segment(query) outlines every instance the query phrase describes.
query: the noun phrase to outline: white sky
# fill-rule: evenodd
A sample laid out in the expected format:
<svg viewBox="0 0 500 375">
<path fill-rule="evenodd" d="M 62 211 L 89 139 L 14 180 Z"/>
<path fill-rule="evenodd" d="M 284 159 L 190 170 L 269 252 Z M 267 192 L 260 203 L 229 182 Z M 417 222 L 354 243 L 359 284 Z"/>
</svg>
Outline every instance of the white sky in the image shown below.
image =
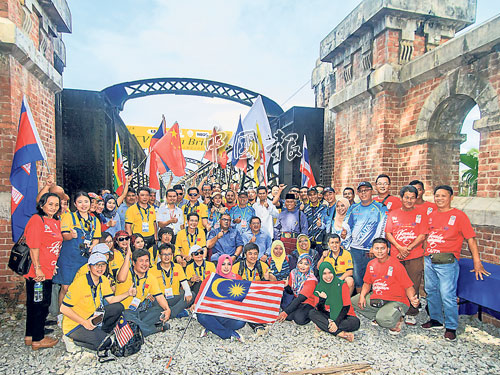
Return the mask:
<svg viewBox="0 0 500 375">
<path fill-rule="evenodd" d="M 67 52 L 67 67 L 64 73 L 64 86 L 68 88 L 99 90 L 117 83 L 155 77 L 186 77 L 208 79 L 240 86 L 262 94 L 274 100 L 286 110 L 293 106 L 314 106 L 314 95 L 309 83 L 296 95 L 284 104 L 287 99 L 309 80 L 319 54 L 320 41 L 353 9 L 359 4 L 358 0 L 335 1 L 331 0 L 245 0 L 221 1 L 116 0 L 112 1 L 82 0 L 69 2 L 73 18 L 73 33 L 64 36 Z M 177 120 L 182 128 L 210 129 L 215 125 L 225 130 L 235 130 L 240 113 L 243 117 L 250 108 L 229 101 L 191 96 L 158 95 L 128 101 L 121 115 L 127 125 L 158 126 L 164 113 L 168 126 Z M 499 0 L 478 0 L 477 24 L 500 12 Z M 477 132 L 469 130 L 468 141 L 463 150 L 478 144 Z M 468 119 L 479 117 L 478 111 L 472 111 Z"/>
</svg>

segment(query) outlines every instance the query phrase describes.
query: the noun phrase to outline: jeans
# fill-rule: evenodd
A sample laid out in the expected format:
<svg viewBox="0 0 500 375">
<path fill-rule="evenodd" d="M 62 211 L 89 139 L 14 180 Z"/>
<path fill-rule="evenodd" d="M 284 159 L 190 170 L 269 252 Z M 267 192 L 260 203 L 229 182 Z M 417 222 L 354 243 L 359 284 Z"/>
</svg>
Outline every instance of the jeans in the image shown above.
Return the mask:
<svg viewBox="0 0 500 375">
<path fill-rule="evenodd" d="M 366 295 L 366 306 L 362 310 L 358 306 L 360 295 L 359 293 L 351 299 L 355 311 L 360 314 L 373 321 L 374 320 L 382 327 L 391 329 L 396 327 L 401 318 L 409 310 L 409 306 L 401 302 L 393 301 L 388 302 L 380 308 L 372 307 L 370 304 L 370 299 L 372 294 L 371 292 Z"/>
<path fill-rule="evenodd" d="M 429 256 L 424 257 L 424 270 L 425 290 L 427 294 L 427 301 L 430 318 L 444 324 L 446 328 L 456 330 L 458 326 L 458 309 L 456 293 L 457 289 L 457 283 L 460 269 L 457 260 L 450 264 L 433 264 Z"/>
<path fill-rule="evenodd" d="M 132 321 L 138 325 L 141 330 L 144 337 L 146 337 L 150 335 L 158 332 L 158 328 L 154 324 L 160 321 L 160 316 L 163 310 L 156 301 L 147 310 L 141 311 L 135 311 L 127 309 L 123 313 L 124 318 L 128 321 Z"/>
<path fill-rule="evenodd" d="M 369 253 L 368 251 L 352 248 L 350 250 L 353 262 L 353 276 L 356 288 L 361 288 L 363 285 L 363 280 L 368 262 L 372 259 L 369 258 Z"/>
<path fill-rule="evenodd" d="M 34 302 L 34 288 L 35 282 L 33 278 L 26 279 L 26 303 L 27 311 L 25 336 L 32 337 L 32 341 L 41 341 L 44 337 L 45 324 L 51 302 L 52 286 L 52 280 L 45 280 L 42 282 L 43 294 L 43 299 L 39 302 Z"/>
<path fill-rule="evenodd" d="M 198 321 L 204 328 L 218 336 L 223 339 L 227 339 L 231 337 L 233 332 L 241 328 L 245 325 L 244 321 L 228 318 L 221 317 L 207 314 L 203 314 L 197 313 L 197 317 Z"/>
<path fill-rule="evenodd" d="M 185 309 L 186 309 L 188 304 L 187 303 L 184 298 L 184 293 L 182 290 L 179 295 L 175 295 L 171 298 L 167 299 L 167 302 L 171 310 L 171 318 L 174 318 Z"/>
</svg>

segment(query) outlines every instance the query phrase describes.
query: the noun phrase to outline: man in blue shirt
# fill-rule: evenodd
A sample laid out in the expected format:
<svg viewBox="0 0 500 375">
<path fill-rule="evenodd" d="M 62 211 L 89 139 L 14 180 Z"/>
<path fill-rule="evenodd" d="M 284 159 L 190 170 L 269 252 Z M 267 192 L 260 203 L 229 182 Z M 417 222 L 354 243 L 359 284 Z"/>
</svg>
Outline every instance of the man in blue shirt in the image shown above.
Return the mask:
<svg viewBox="0 0 500 375">
<path fill-rule="evenodd" d="M 387 216 L 387 208 L 372 199 L 373 188 L 370 182 L 364 181 L 359 184 L 357 190 L 360 202 L 351 206 L 348 211 L 344 220 L 343 227 L 347 232 L 347 238 L 351 237 L 350 251 L 353 259 L 354 269 L 354 279 L 356 288 L 359 293 L 363 284 L 363 279 L 367 265 L 370 260 L 370 252 L 374 238 L 385 237 L 385 228 Z"/>
<path fill-rule="evenodd" d="M 283 242 L 285 249 L 287 255 L 296 249 L 297 238 L 299 234 L 304 234 L 308 235 L 308 224 L 306 215 L 296 206 L 296 202 L 295 195 L 288 193 L 285 197 L 285 206 L 286 210 L 283 210 L 278 217 L 274 229 L 274 239 L 279 239 Z"/>
<path fill-rule="evenodd" d="M 324 231 L 322 227 L 321 219 L 323 215 L 323 211 L 327 208 L 319 202 L 318 190 L 314 187 L 309 189 L 307 194 L 308 198 L 308 201 L 305 205 L 303 212 L 307 216 L 308 226 L 308 233 L 312 248 L 316 248 L 317 244 L 321 246 L 323 237 L 323 233 Z M 316 250 L 322 252 L 321 247 Z"/>
<path fill-rule="evenodd" d="M 238 193 L 238 205 L 231 208 L 229 212 L 233 225 L 241 234 L 249 229 L 249 223 L 251 218 L 255 215 L 255 211 L 252 207 L 248 205 L 248 195 L 246 191 L 242 191 Z"/>
<path fill-rule="evenodd" d="M 216 264 L 221 254 L 226 254 L 230 255 L 234 263 L 242 251 L 244 243 L 240 233 L 235 229 L 231 227 L 231 216 L 227 213 L 221 214 L 220 222 L 220 226 L 211 230 L 208 234 L 207 241 L 207 247 L 212 250 L 212 255 L 210 260 Z"/>
<path fill-rule="evenodd" d="M 271 236 L 261 230 L 261 218 L 255 216 L 250 219 L 250 230 L 244 232 L 242 236 L 245 244 L 250 243 L 254 243 L 258 246 L 259 250 L 259 260 L 266 262 L 268 257 L 272 254 L 270 253 L 271 249 L 272 241 Z"/>
<path fill-rule="evenodd" d="M 120 226 L 121 228 L 125 228 L 125 214 L 128 208 L 133 205 L 137 202 L 137 196 L 136 192 L 133 188 L 129 187 L 125 200 L 122 204 L 118 207 L 117 212 L 119 216 L 120 220 Z"/>
</svg>

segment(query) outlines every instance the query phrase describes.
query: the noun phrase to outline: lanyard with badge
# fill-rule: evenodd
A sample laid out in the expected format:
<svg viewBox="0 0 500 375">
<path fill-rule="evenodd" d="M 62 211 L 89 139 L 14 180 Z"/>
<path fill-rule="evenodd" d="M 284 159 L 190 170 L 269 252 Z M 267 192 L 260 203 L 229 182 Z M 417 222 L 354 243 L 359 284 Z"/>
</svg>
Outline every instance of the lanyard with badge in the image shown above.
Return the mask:
<svg viewBox="0 0 500 375">
<path fill-rule="evenodd" d="M 197 266 L 196 263 L 193 263 L 194 266 L 194 270 L 197 276 L 198 275 L 202 280 L 204 279 L 206 264 L 204 259 L 203 262 L 201 266 Z"/>
<path fill-rule="evenodd" d="M 138 210 L 141 216 L 142 224 L 142 232 L 145 233 L 149 232 L 149 222 L 150 210 L 150 206 L 148 205 L 147 209 L 144 209 L 137 203 Z M 147 222 L 144 221 L 144 214 L 143 216 L 142 209 L 147 215 Z"/>
<path fill-rule="evenodd" d="M 198 235 L 198 228 L 195 229 L 195 234 L 191 235 L 188 231 L 187 227 L 186 230 L 186 238 L 188 242 L 189 249 L 194 245 L 196 244 Z M 193 241 L 190 241 L 190 239 L 191 237 Z"/>
<path fill-rule="evenodd" d="M 99 327 L 103 325 L 102 324 L 105 312 L 103 307 L 102 284 L 103 283 L 99 283 L 96 287 L 95 285 L 90 286 L 93 304 L 94 304 L 95 310 L 92 317 L 92 324 Z M 99 301 L 100 302 L 96 303 L 97 294 L 97 290 L 99 290 Z"/>
<path fill-rule="evenodd" d="M 162 280 L 163 278 L 163 284 L 165 287 L 164 294 L 166 299 L 170 299 L 174 297 L 173 293 L 172 282 L 173 284 L 174 271 L 173 269 L 174 265 L 172 261 L 169 273 L 166 271 L 160 266 L 161 270 Z M 166 287 L 166 278 L 164 277 L 169 277 L 170 281 L 169 288 Z"/>
<path fill-rule="evenodd" d="M 87 220 L 82 217 L 81 216 L 79 212 L 77 212 L 76 215 L 77 216 L 80 227 L 83 232 L 83 234 L 81 238 L 86 246 L 90 247 L 94 232 L 95 231 L 94 220 L 90 214 L 88 214 L 88 218 Z"/>
<path fill-rule="evenodd" d="M 132 300 L 128 308 L 133 311 L 137 310 L 141 302 L 141 298 L 140 300 L 136 295 Z M 140 284 L 140 280 L 139 278 L 135 273 L 133 269 L 131 267 L 130 271 L 132 276 L 132 280 L 134 287 L 138 288 Z M 147 273 L 146 271 L 144 278 L 144 282 L 142 288 L 142 296 L 144 299 L 147 277 Z"/>
<path fill-rule="evenodd" d="M 244 209 L 243 213 L 240 206 L 238 206 L 238 209 L 241 215 L 240 216 L 241 220 L 242 219 L 240 223 L 242 228 L 246 228 L 247 226 L 246 214 L 247 214 L 248 207 L 245 207 L 245 211 Z"/>
</svg>

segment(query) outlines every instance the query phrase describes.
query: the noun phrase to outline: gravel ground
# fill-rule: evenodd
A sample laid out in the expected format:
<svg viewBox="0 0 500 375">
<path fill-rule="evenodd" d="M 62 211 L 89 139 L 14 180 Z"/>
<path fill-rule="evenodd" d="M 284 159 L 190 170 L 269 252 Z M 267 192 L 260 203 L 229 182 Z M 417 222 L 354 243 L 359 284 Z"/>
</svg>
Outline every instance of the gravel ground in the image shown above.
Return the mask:
<svg viewBox="0 0 500 375">
<path fill-rule="evenodd" d="M 140 352 L 136 355 L 100 365 L 91 352 L 67 353 L 62 342 L 52 349 L 45 349 L 34 352 L 23 344 L 24 330 L 24 320 L 15 320 L 22 317 L 21 305 L 16 312 L 0 315 L 0 374 L 169 374 L 204 375 L 249 374 L 258 375 L 277 374 L 281 372 L 343 364 L 369 362 L 373 369 L 365 374 L 500 374 L 500 329 L 480 322 L 472 317 L 461 316 L 458 340 L 451 343 L 444 340 L 442 331 L 425 331 L 416 327 L 404 327 L 400 336 L 391 336 L 386 330 L 371 325 L 367 319 L 361 318 L 361 329 L 355 333 L 355 341 L 351 343 L 316 330 L 313 325 L 299 326 L 289 322 L 273 325 L 266 336 L 256 337 L 247 325 L 240 331 L 246 339 L 245 343 L 224 341 L 212 334 L 200 339 L 201 327 L 196 321 L 192 321 L 170 369 L 165 371 L 169 356 L 187 323 L 188 318 L 172 320 L 170 331 L 148 337 Z M 425 312 L 421 312 L 418 319 L 420 324 L 428 319 Z M 60 337 L 61 331 L 56 327 L 56 334 Z"/>
</svg>

